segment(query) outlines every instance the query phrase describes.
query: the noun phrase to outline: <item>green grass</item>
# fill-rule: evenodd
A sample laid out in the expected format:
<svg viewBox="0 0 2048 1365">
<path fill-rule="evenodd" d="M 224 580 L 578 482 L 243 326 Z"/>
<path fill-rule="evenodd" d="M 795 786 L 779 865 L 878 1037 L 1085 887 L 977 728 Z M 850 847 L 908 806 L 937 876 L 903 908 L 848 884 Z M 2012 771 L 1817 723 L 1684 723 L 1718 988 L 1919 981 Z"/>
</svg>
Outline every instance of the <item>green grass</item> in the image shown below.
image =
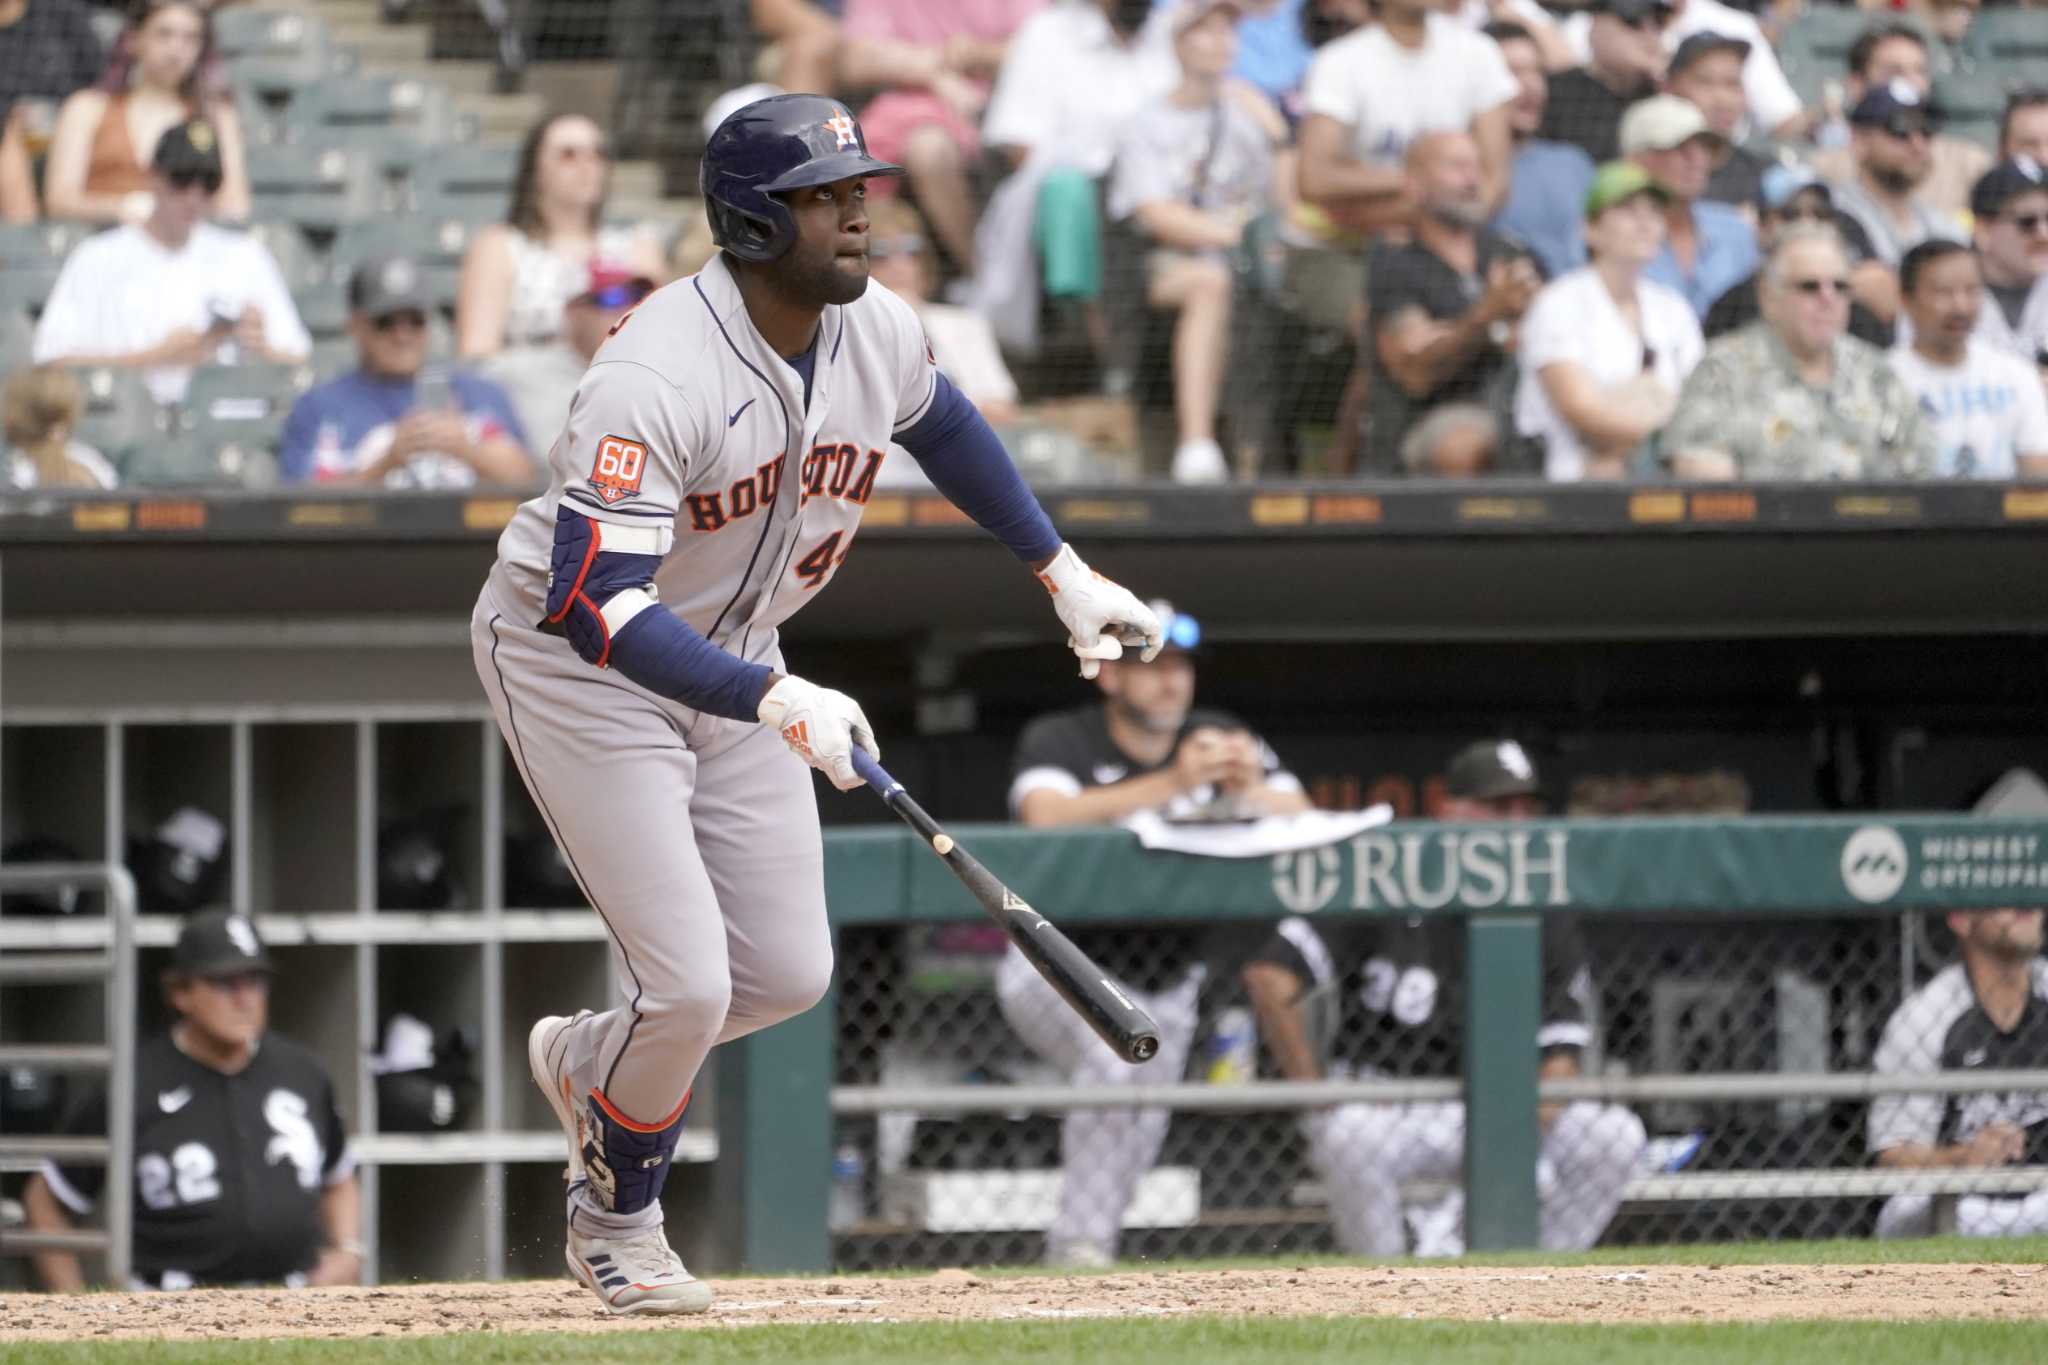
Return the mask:
<svg viewBox="0 0 2048 1365">
<path fill-rule="evenodd" d="M 703 1331 L 521 1336 L 478 1334 L 412 1340 L 0 1345 L 0 1360 L 25 1365 L 323 1365 L 368 1362 L 378 1365 L 525 1365 L 529 1362 L 588 1362 L 592 1365 L 780 1363 L 875 1362 L 879 1365 L 1008 1365 L 1012 1362 L 1085 1362 L 1089 1365 L 1351 1365 L 1355 1363 L 1438 1365 L 1704 1365 L 1708 1362 L 1799 1365 L 1852 1360 L 1859 1365 L 2022 1365 L 2048 1353 L 2048 1329 L 2036 1324 L 1985 1323 L 1853 1324 L 1797 1323 L 1715 1326 L 1566 1326 L 1339 1319 L 1257 1319 L 1212 1317 L 1170 1320 L 947 1324 L 835 1324 Z"/>
<path fill-rule="evenodd" d="M 1408 1266 L 1454 1265 L 1521 1266 L 1857 1264 L 2048 1264 L 2048 1237 L 1981 1239 L 1952 1237 L 1915 1240 L 1857 1239 L 1603 1248 L 1577 1253 L 1522 1251 L 1472 1254 L 1454 1261 L 1399 1260 L 1385 1263 Z M 1230 1258 L 1120 1263 L 1105 1271 L 1064 1271 L 1069 1274 L 1236 1269 L 1270 1269 L 1281 1266 L 1354 1265 L 1365 1263 L 1353 1258 L 1319 1255 L 1275 1258 Z M 1043 1274 L 1042 1266 L 978 1268 L 976 1274 L 999 1276 Z"/>
</svg>

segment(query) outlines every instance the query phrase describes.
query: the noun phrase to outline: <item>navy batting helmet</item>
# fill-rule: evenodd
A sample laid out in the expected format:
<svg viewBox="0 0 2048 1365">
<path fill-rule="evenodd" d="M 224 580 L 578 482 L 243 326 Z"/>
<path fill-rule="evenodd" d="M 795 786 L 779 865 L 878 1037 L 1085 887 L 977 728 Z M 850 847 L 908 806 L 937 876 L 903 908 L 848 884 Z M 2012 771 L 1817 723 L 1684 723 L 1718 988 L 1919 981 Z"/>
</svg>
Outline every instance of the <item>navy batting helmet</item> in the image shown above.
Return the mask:
<svg viewBox="0 0 2048 1365">
<path fill-rule="evenodd" d="M 749 103 L 728 116 L 712 133 L 701 161 L 700 184 L 715 243 L 742 260 L 763 264 L 781 258 L 796 240 L 796 225 L 790 210 L 775 194 L 858 176 L 902 175 L 904 168 L 870 157 L 860 126 L 846 106 L 823 95 L 783 94 Z"/>
</svg>

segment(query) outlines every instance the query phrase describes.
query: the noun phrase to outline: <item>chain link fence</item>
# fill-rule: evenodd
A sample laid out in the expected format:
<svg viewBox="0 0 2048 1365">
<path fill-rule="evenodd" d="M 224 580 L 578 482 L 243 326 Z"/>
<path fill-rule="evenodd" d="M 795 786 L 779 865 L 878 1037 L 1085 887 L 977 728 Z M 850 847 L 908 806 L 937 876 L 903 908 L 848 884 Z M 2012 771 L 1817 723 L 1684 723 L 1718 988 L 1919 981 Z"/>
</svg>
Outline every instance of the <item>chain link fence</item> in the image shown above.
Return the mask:
<svg viewBox="0 0 2048 1365">
<path fill-rule="evenodd" d="M 1445 1256 L 1463 1250 L 1464 1107 L 1459 1099 L 1463 919 L 1298 921 L 1083 930 L 1082 945 L 1148 998 L 1162 1027 L 1162 1058 L 1145 1068 L 1126 1068 L 1077 1026 L 989 925 L 848 929 L 841 934 L 833 1215 L 835 1262 L 846 1268 L 1340 1252 Z M 1545 1076 L 1584 1075 L 1594 1096 L 1543 1105 L 1537 1179 L 1544 1247 L 1873 1236 L 1890 1199 L 1916 1179 L 1921 1209 L 1989 1231 L 2025 1231 L 2048 1213 L 2048 1093 L 2006 1091 L 1985 1110 L 1958 1094 L 1939 1141 L 1965 1140 L 1995 1113 L 2020 1123 L 2029 1136 L 2006 1170 L 1909 1174 L 1872 1168 L 1871 1107 L 1901 1101 L 1868 1093 L 1888 1019 L 1954 959 L 1955 942 L 1938 920 L 1897 914 L 1825 919 L 1682 919 L 1647 915 L 1546 921 Z M 1281 1077 L 1288 1029 L 1247 990 L 1247 963 L 1282 967 L 1303 986 L 1294 1014 L 1330 1079 L 1254 1098 L 1240 1083 Z M 1120 1108 L 1114 1096 L 1059 1088 L 1180 1084 L 1171 1108 Z M 1922 1013 L 1932 1035 L 1954 1014 Z M 2019 1064 L 2048 1069 L 2048 1047 Z M 1948 1200 L 1969 1188 L 2006 1193 Z"/>
</svg>

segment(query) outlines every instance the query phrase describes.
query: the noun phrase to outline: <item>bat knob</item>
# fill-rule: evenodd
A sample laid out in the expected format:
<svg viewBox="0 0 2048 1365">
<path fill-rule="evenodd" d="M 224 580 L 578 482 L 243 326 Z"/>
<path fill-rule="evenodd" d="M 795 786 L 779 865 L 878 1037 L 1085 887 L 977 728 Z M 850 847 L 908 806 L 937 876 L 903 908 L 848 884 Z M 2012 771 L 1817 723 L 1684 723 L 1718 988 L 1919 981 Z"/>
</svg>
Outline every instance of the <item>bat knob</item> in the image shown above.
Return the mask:
<svg viewBox="0 0 2048 1365">
<path fill-rule="evenodd" d="M 1140 1064 L 1150 1061 L 1159 1051 L 1159 1041 L 1156 1035 L 1146 1034 L 1131 1040 L 1128 1050 L 1128 1060 L 1135 1064 Z"/>
<path fill-rule="evenodd" d="M 934 852 L 941 857 L 948 855 L 952 852 L 955 846 L 954 842 L 950 836 L 941 833 L 934 836 L 931 843 Z"/>
</svg>

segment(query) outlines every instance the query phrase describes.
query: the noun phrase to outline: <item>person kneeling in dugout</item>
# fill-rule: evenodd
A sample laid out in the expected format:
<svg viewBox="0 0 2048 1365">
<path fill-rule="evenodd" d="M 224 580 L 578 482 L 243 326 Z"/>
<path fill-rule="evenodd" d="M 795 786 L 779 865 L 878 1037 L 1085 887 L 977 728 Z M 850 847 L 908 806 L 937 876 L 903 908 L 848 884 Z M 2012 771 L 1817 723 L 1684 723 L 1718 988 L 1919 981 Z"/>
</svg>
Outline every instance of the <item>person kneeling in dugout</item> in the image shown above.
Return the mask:
<svg viewBox="0 0 2048 1365">
<path fill-rule="evenodd" d="M 215 911 L 196 915 L 183 928 L 162 981 L 166 999 L 178 1017 L 168 1033 L 138 1047 L 134 1080 L 132 1287 L 169 1290 L 211 1285 L 332 1285 L 357 1283 L 362 1275 L 358 1188 L 330 1077 L 309 1051 L 267 1027 L 272 962 L 248 917 Z M 30 1229 L 61 1233 L 92 1211 L 106 1179 L 104 1167 L 46 1162 L 23 1192 Z M 108 1133 L 108 1099 L 104 1086 L 95 1087 L 62 1123 L 62 1137 L 97 1137 Z M 45 1288 L 60 1292 L 84 1288 L 84 1273 L 75 1254 L 43 1251 L 34 1259 Z"/>
<path fill-rule="evenodd" d="M 1460 916 L 1354 918 L 1315 925 L 1301 916 L 1285 918 L 1241 972 L 1267 1053 L 1288 1081 L 1455 1076 L 1462 1068 L 1466 925 Z M 1459 1255 L 1465 1250 L 1462 1188 L 1407 1204 L 1410 1183 L 1457 1181 L 1464 1166 L 1465 1114 L 1462 1102 L 1358 1103 L 1304 1111 L 1300 1119 L 1312 1164 L 1326 1187 L 1337 1243 L 1348 1253 L 1379 1257 Z M 1539 1106 L 1540 1243 L 1546 1251 L 1592 1247 L 1612 1218 L 1647 1138 L 1637 1115 L 1618 1106 L 1578 1102 Z M 1591 1037 L 1592 979 L 1579 938 L 1566 921 L 1546 916 L 1542 928 L 1544 976 L 1541 1022 L 1535 1040 L 1543 1080 L 1575 1077 Z M 1539 780 L 1521 745 L 1502 740 L 1477 742 L 1459 753 L 1448 770 L 1442 818 L 1448 821 L 1508 821 L 1533 816 Z"/>
</svg>

